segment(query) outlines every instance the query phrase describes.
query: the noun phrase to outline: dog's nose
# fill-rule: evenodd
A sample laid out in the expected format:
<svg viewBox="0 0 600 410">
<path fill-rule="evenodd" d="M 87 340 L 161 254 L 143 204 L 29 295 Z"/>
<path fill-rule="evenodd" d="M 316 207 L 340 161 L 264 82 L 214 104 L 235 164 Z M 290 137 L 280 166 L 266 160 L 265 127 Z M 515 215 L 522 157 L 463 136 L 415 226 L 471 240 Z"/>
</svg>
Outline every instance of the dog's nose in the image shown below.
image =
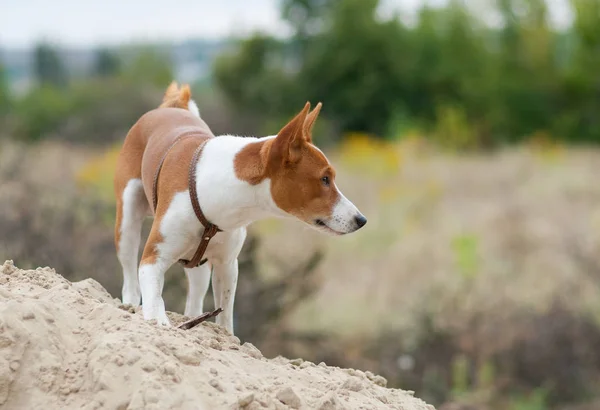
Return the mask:
<svg viewBox="0 0 600 410">
<path fill-rule="evenodd" d="M 367 220 L 365 216 L 361 214 L 355 216 L 355 221 L 358 227 L 358 229 L 362 228 L 367 222 Z"/>
</svg>

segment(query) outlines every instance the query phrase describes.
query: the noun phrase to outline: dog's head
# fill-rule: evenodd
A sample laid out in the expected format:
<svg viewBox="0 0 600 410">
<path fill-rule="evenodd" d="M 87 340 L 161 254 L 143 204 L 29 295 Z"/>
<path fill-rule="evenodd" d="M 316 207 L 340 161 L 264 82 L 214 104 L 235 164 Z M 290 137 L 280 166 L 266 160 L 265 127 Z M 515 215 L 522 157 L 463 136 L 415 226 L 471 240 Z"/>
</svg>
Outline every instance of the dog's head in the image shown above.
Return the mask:
<svg viewBox="0 0 600 410">
<path fill-rule="evenodd" d="M 339 190 L 335 183 L 336 171 L 323 153 L 312 142 L 312 129 L 321 109 L 321 102 L 311 112 L 309 102 L 302 111 L 283 127 L 276 137 L 261 150 L 265 175 L 270 178 L 271 194 L 276 205 L 281 209 L 316 229 L 326 233 L 340 235 L 354 232 L 366 224 L 366 218 Z"/>
</svg>

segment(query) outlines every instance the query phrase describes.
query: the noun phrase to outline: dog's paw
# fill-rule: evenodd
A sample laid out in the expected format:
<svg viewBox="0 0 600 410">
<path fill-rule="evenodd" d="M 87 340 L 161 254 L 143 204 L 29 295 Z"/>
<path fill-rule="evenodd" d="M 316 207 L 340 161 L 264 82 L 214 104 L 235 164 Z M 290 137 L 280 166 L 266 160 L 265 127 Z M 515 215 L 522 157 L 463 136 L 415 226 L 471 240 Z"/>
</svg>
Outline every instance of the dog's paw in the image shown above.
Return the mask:
<svg viewBox="0 0 600 410">
<path fill-rule="evenodd" d="M 122 300 L 124 305 L 128 304 L 135 307 L 139 306 L 141 301 L 141 294 L 137 291 L 130 292 L 130 291 L 125 292 L 125 290 L 122 295 Z"/>
<path fill-rule="evenodd" d="M 170 322 L 166 314 L 164 307 L 160 307 L 152 309 L 153 308 L 146 308 L 142 304 L 143 315 L 145 320 L 150 321 L 154 321 L 155 319 L 157 325 L 167 327 L 171 326 Z"/>
<path fill-rule="evenodd" d="M 165 312 L 161 314 L 160 313 L 156 319 L 159 326 L 170 327 L 171 327 L 171 324 Z"/>
</svg>

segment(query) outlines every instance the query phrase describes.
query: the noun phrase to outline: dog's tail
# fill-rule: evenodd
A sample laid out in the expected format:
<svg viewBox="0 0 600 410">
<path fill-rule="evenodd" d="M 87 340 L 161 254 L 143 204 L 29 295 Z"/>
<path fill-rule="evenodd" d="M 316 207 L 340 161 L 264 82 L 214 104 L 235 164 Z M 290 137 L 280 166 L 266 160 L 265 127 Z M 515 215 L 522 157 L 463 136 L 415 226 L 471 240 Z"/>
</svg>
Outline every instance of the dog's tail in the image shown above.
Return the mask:
<svg viewBox="0 0 600 410">
<path fill-rule="evenodd" d="M 191 98 L 191 91 L 189 85 L 185 84 L 180 87 L 178 85 L 174 80 L 167 89 L 163 98 L 163 101 L 160 107 L 170 107 L 186 109 L 188 110 L 197 116 L 200 117 L 199 109 L 195 102 Z"/>
</svg>

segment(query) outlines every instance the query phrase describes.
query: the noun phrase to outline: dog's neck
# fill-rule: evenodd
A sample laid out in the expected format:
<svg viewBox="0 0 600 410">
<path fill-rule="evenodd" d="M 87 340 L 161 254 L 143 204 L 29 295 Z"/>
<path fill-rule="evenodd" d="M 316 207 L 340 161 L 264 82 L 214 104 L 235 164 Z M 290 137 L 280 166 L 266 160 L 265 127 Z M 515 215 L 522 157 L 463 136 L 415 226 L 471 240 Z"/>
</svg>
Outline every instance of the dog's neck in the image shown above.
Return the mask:
<svg viewBox="0 0 600 410">
<path fill-rule="evenodd" d="M 263 141 L 268 142 L 273 136 L 261 138 L 240 137 L 224 135 L 215 138 L 206 145 L 196 169 L 197 174 L 197 188 L 199 203 L 207 219 L 224 231 L 232 230 L 246 226 L 255 221 L 269 217 L 285 217 L 289 215 L 283 211 L 274 203 L 271 193 L 270 180 L 267 178 L 256 184 L 251 184 L 239 178 L 236 174 L 235 165 L 244 167 L 243 172 L 254 172 L 263 165 L 263 159 L 259 155 L 251 157 L 244 163 L 235 160 L 238 153 L 249 144 Z"/>
</svg>

